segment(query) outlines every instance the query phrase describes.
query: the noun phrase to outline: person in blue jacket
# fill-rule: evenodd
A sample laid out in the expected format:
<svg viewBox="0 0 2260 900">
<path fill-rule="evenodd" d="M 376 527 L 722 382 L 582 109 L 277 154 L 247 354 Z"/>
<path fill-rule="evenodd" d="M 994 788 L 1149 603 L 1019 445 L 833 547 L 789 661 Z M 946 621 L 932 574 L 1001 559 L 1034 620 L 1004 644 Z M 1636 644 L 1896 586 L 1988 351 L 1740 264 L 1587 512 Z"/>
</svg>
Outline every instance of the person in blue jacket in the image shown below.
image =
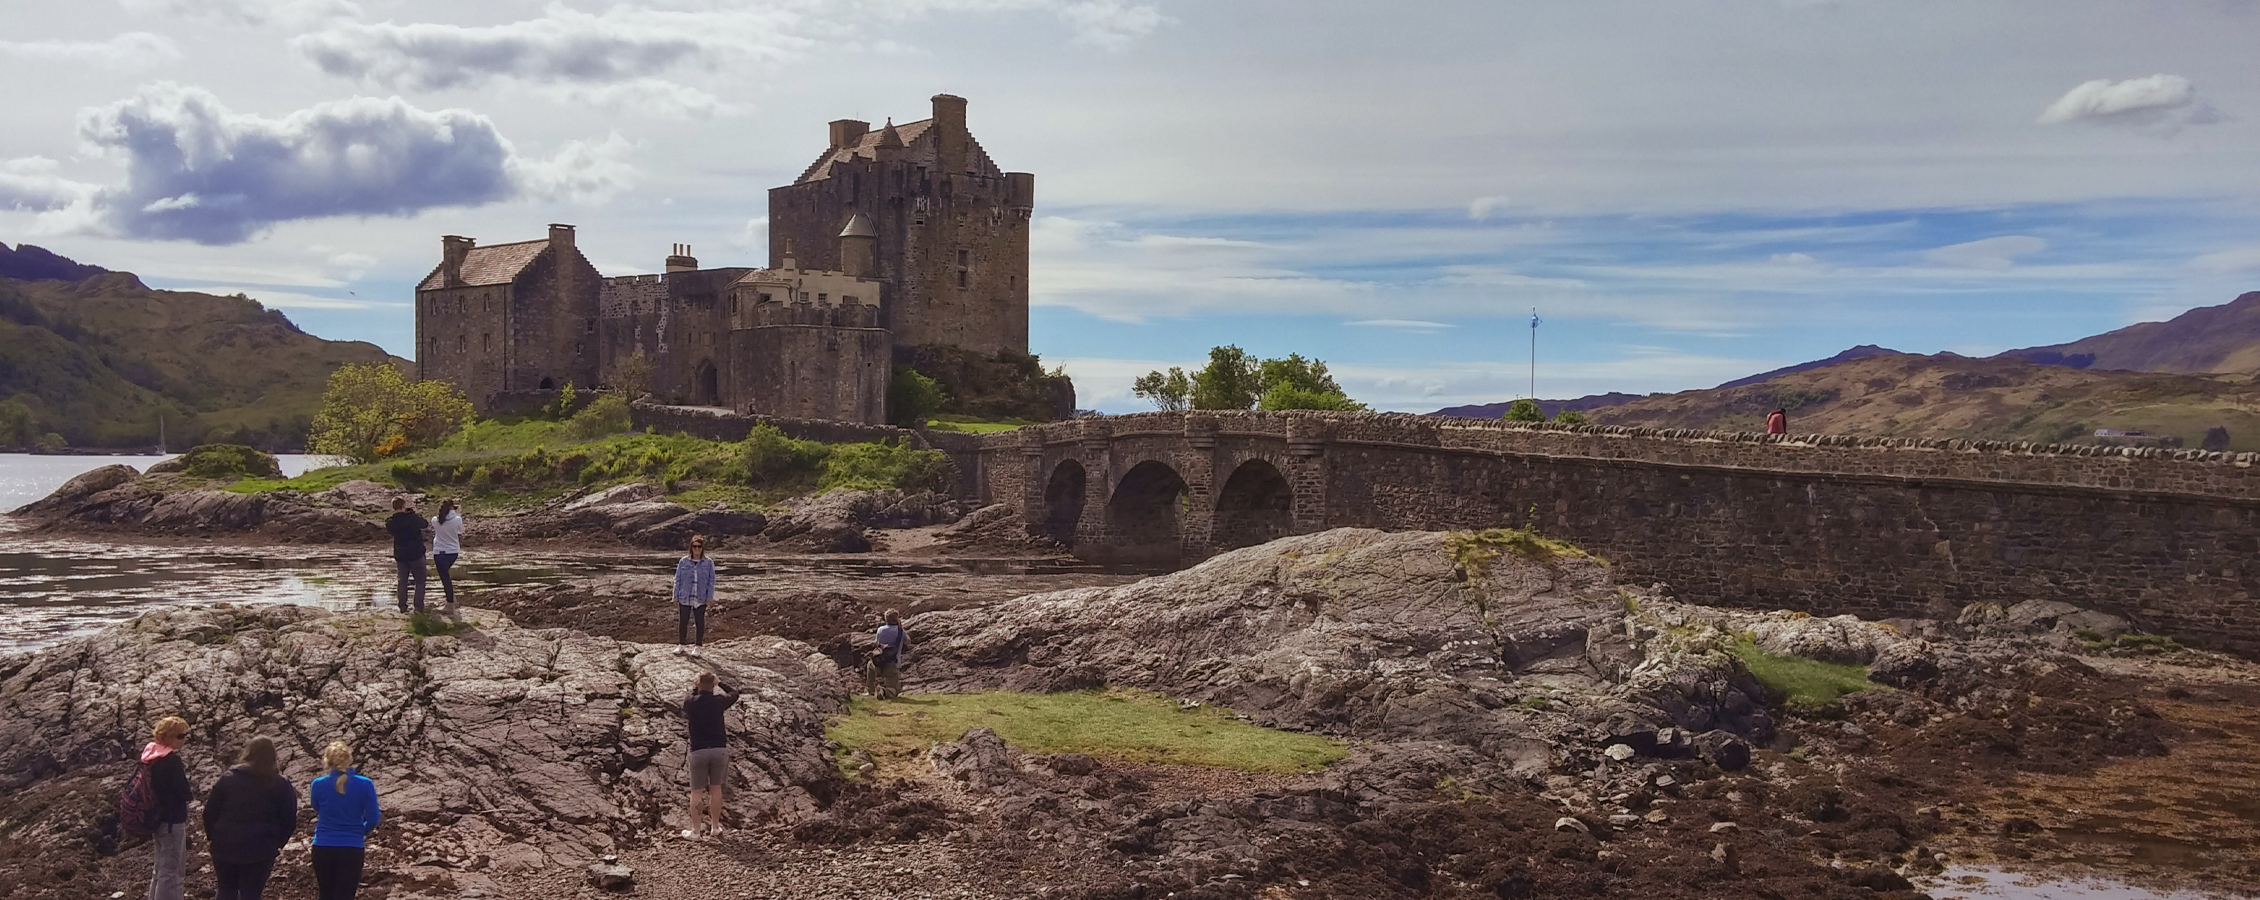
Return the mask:
<svg viewBox="0 0 2260 900">
<path fill-rule="evenodd" d="M 689 539 L 687 556 L 679 561 L 675 573 L 673 596 L 678 608 L 678 645 L 675 652 L 678 656 L 685 653 L 691 627 L 695 621 L 695 643 L 688 645 L 689 656 L 699 657 L 706 628 L 707 606 L 714 599 L 715 576 L 716 570 L 713 560 L 705 555 L 705 537 L 693 534 Z"/>
<path fill-rule="evenodd" d="M 381 820 L 377 794 L 372 781 L 352 770 L 353 751 L 340 740 L 332 743 L 323 751 L 323 761 L 330 771 L 313 782 L 309 792 L 310 804 L 317 813 L 311 852 L 320 900 L 352 900 L 357 892 L 364 861 L 367 835 L 373 832 Z"/>
</svg>

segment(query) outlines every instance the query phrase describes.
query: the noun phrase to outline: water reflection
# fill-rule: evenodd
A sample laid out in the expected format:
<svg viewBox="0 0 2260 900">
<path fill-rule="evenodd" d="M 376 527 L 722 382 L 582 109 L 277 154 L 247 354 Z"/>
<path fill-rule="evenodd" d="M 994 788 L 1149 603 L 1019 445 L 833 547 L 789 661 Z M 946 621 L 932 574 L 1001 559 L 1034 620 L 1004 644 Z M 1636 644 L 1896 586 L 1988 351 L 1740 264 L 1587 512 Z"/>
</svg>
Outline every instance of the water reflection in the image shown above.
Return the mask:
<svg viewBox="0 0 2260 900">
<path fill-rule="evenodd" d="M 1915 879 L 1919 888 L 1938 900 L 2115 900 L 2201 900 L 2229 896 L 2256 896 L 2251 894 L 2226 895 L 2179 891 L 2161 892 L 2100 878 L 2067 879 L 2019 874 L 1987 866 L 1954 866 L 1937 876 Z"/>
</svg>

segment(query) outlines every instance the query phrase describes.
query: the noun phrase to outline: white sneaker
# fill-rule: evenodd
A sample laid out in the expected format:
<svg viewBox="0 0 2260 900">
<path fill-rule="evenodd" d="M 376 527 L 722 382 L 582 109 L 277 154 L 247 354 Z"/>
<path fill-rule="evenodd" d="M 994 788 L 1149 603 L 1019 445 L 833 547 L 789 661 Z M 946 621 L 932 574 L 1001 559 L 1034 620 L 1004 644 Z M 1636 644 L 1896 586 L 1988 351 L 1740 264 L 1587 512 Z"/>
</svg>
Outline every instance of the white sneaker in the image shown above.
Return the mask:
<svg viewBox="0 0 2260 900">
<path fill-rule="evenodd" d="M 701 657 L 700 649 L 694 645 L 688 652 L 690 657 L 697 658 Z"/>
<path fill-rule="evenodd" d="M 683 839 L 689 841 L 695 841 L 700 840 L 700 836 L 698 832 L 692 829 L 683 829 L 680 834 Z"/>
<path fill-rule="evenodd" d="M 672 651 L 674 655 L 680 656 L 685 654 L 685 645 L 678 644 L 676 648 Z"/>
</svg>

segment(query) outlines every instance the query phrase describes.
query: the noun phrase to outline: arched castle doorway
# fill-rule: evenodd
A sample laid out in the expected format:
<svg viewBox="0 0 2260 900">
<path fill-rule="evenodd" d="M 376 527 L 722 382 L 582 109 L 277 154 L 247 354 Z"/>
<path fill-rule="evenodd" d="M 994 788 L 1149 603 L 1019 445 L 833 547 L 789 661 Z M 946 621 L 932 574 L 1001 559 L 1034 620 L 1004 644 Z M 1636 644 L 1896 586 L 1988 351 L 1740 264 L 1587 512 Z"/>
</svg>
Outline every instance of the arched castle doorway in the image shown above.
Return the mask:
<svg viewBox="0 0 2260 900">
<path fill-rule="evenodd" d="M 1064 544 L 1072 545 L 1076 526 L 1084 510 L 1087 476 L 1085 468 L 1077 460 L 1067 460 L 1058 465 L 1049 478 L 1044 493 L 1045 515 L 1040 527 L 1044 534 Z"/>
<path fill-rule="evenodd" d="M 1183 478 L 1165 463 L 1149 460 L 1132 467 L 1117 484 L 1108 502 L 1108 522 L 1119 543 L 1109 554 L 1119 559 L 1175 565 L 1180 559 L 1180 521 L 1187 504 L 1188 487 Z"/>
<path fill-rule="evenodd" d="M 695 371 L 693 382 L 694 395 L 692 401 L 694 406 L 720 406 L 718 372 L 711 360 L 702 360 Z"/>
<path fill-rule="evenodd" d="M 1251 458 L 1234 470 L 1217 498 L 1213 539 L 1218 550 L 1227 550 L 1255 545 L 1289 535 L 1292 527 L 1292 489 L 1286 478 L 1269 461 Z"/>
</svg>

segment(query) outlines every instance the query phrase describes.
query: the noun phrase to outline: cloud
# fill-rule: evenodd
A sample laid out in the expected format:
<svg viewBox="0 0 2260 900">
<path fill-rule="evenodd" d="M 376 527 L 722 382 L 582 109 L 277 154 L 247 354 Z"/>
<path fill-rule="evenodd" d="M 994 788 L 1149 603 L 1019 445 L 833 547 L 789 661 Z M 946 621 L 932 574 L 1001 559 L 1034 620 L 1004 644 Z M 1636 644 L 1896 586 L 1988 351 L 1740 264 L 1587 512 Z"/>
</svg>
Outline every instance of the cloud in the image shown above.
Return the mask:
<svg viewBox="0 0 2260 900">
<path fill-rule="evenodd" d="M 2244 247 L 2201 255 L 2192 259 L 2189 264 L 2193 268 L 2214 273 L 2235 273 L 2260 269 L 2260 247 Z"/>
<path fill-rule="evenodd" d="M 2042 111 L 2037 122 L 2044 125 L 2084 122 L 2173 131 L 2185 126 L 2217 122 L 2221 117 L 2212 107 L 2199 99 L 2191 82 L 2180 75 L 2156 74 L 2151 76 L 2113 82 L 2106 79 L 2091 80 L 2072 89 Z"/>
<path fill-rule="evenodd" d="M 362 8 L 346 0 L 119 0 L 121 6 L 131 13 L 146 15 L 165 15 L 251 27 L 263 27 L 271 24 L 289 28 L 300 28 L 342 18 L 359 18 L 362 14 Z"/>
<path fill-rule="evenodd" d="M 71 180 L 61 176 L 59 162 L 43 156 L 0 161 L 0 208 L 40 211 L 56 210 L 88 202 L 98 190 L 97 186 Z"/>
<path fill-rule="evenodd" d="M 131 70 L 157 66 L 181 60 L 183 55 L 177 44 L 167 37 L 147 32 L 127 32 L 103 41 L 42 40 L 38 41 L 0 41 L 0 57 L 47 64 L 89 65 L 112 69 Z"/>
<path fill-rule="evenodd" d="M 768 235 L 770 220 L 768 216 L 764 215 L 751 218 L 729 239 L 729 243 L 733 248 L 757 250 L 766 255 L 769 241 Z"/>
<path fill-rule="evenodd" d="M 250 297 L 269 309 L 309 309 L 352 310 L 401 307 L 408 304 L 360 299 L 356 297 L 338 298 L 258 287 L 243 287 L 232 285 L 199 285 L 172 289 L 223 296 L 242 295 Z"/>
<path fill-rule="evenodd" d="M 1468 211 L 1468 217 L 1475 221 L 1486 221 L 1494 214 L 1507 206 L 1510 198 L 1503 196 L 1484 196 L 1476 199 L 1469 204 Z"/>
<path fill-rule="evenodd" d="M 1109 0 L 1092 0 L 1092 2 L 1070 2 L 1059 6 L 1056 14 L 1076 31 L 1076 42 L 1117 50 L 1151 33 L 1162 24 L 1171 21 L 1152 6 L 1126 4 Z"/>
<path fill-rule="evenodd" d="M 479 205 L 525 195 L 573 199 L 601 198 L 620 188 L 635 172 L 624 160 L 628 145 L 617 133 L 601 143 L 571 142 L 550 159 L 522 158 L 487 118 L 465 110 L 425 111 L 399 99 L 356 98 L 319 104 L 276 119 L 234 112 L 206 90 L 167 82 L 145 87 L 134 97 L 81 113 L 79 129 L 83 143 L 126 166 L 124 183 L 99 189 L 89 199 L 97 214 L 89 224 L 129 237 L 189 240 L 213 245 L 242 242 L 277 222 L 338 216 L 408 216 L 430 208 Z M 37 208 L 55 209 L 64 192 Z"/>
<path fill-rule="evenodd" d="M 1991 271 L 2007 271 L 2015 266 L 2017 257 L 2039 252 L 2048 246 L 2047 241 L 2041 238 L 2027 235 L 2009 235 L 1986 238 L 1932 249 L 1924 254 L 1925 259 L 1934 264 L 1950 267 Z"/>
<path fill-rule="evenodd" d="M 1381 328 L 1415 332 L 1433 332 L 1458 327 L 1454 324 L 1421 320 L 1399 319 L 1370 319 L 1344 322 L 1345 326 Z"/>
</svg>

